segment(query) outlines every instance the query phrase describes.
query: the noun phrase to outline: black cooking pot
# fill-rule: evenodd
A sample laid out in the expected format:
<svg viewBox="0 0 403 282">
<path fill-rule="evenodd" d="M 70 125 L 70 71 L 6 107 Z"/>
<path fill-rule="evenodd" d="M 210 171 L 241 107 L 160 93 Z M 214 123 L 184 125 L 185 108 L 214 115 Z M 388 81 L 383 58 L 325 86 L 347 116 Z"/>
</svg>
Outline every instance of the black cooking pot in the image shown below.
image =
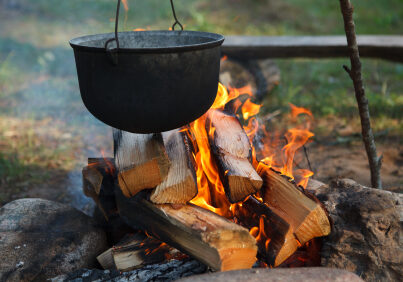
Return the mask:
<svg viewBox="0 0 403 282">
<path fill-rule="evenodd" d="M 190 31 L 165 31 L 142 31 L 118 32 L 119 46 L 112 52 L 105 48 L 107 41 L 114 37 L 114 33 L 93 35 L 71 39 L 70 44 L 74 50 L 81 96 L 86 107 L 97 118 L 110 126 L 127 131 L 137 133 L 148 133 L 165 131 L 180 127 L 196 119 L 206 112 L 213 103 L 216 96 L 218 86 L 220 59 L 220 47 L 224 40 L 222 35 L 204 32 Z"/>
</svg>

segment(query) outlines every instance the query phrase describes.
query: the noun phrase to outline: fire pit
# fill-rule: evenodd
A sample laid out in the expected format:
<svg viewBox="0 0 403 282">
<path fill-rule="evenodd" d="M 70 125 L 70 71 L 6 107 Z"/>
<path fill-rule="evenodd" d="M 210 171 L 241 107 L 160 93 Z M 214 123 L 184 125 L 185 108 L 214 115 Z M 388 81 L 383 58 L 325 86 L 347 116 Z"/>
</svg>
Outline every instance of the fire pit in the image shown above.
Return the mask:
<svg viewBox="0 0 403 282">
<path fill-rule="evenodd" d="M 105 268 L 116 267 L 122 271 L 135 268 L 148 263 L 156 258 L 145 254 L 169 254 L 173 248 L 202 262 L 213 270 L 221 271 L 250 268 L 254 265 L 275 267 L 282 265 L 301 265 L 299 259 L 306 260 L 305 266 L 320 262 L 316 238 L 330 234 L 331 227 L 326 211 L 319 201 L 304 189 L 311 172 L 306 170 L 294 170 L 293 165 L 294 154 L 312 135 L 309 130 L 311 114 L 308 110 L 293 106 L 293 118 L 302 115 L 307 117 L 306 122 L 286 132 L 286 144 L 283 149 L 276 151 L 272 143 L 260 150 L 254 143 L 256 133 L 262 130 L 255 116 L 261 107 L 250 101 L 251 92 L 248 88 L 228 90 L 220 84 L 215 102 L 208 112 L 188 126 L 156 134 L 136 134 L 114 129 L 114 159 L 89 159 L 89 164 L 83 171 L 85 193 L 94 198 L 106 218 L 117 213 L 130 226 L 164 242 L 170 246 L 166 249 L 158 247 L 150 248 L 149 244 L 134 237 L 101 255 L 98 260 Z M 137 258 L 129 262 L 122 258 L 121 249 L 124 254 Z M 311 250 L 305 254 L 302 247 L 307 247 Z"/>
</svg>

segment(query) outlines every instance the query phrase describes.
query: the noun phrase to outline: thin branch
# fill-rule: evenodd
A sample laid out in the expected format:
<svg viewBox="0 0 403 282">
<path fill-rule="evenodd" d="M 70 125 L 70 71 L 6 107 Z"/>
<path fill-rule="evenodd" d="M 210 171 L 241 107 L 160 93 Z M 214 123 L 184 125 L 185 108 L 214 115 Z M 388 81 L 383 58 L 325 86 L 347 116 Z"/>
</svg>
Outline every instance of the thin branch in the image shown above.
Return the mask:
<svg viewBox="0 0 403 282">
<path fill-rule="evenodd" d="M 373 133 L 371 128 L 368 101 L 365 95 L 361 72 L 361 65 L 355 30 L 355 25 L 353 19 L 353 8 L 349 0 L 340 0 L 341 11 L 344 19 L 344 27 L 347 39 L 349 53 L 351 64 L 351 69 L 346 66 L 342 66 L 347 72 L 352 80 L 354 85 L 355 94 L 358 106 L 361 121 L 362 135 L 368 158 L 371 174 L 371 181 L 372 187 L 382 189 L 382 185 L 380 173 L 382 157 L 378 157 L 375 143 Z"/>
<path fill-rule="evenodd" d="M 313 172 L 313 171 L 309 157 L 307 149 L 305 145 L 305 143 L 303 146 L 304 154 L 308 164 L 309 170 Z M 311 178 L 314 178 L 314 176 L 313 174 Z"/>
</svg>

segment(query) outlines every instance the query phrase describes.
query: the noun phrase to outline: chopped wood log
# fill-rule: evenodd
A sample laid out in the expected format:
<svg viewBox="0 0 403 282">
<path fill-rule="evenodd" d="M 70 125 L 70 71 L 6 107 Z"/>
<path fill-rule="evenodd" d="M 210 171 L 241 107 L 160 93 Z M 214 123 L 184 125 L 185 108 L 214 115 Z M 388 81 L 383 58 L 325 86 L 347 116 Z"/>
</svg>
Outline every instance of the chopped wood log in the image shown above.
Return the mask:
<svg viewBox="0 0 403 282">
<path fill-rule="evenodd" d="M 110 216 L 116 214 L 116 206 L 114 198 L 114 190 L 109 187 L 114 186 L 114 172 L 115 168 L 114 166 L 113 159 L 103 158 L 88 158 L 88 166 L 84 167 L 82 171 L 83 185 L 83 191 L 86 196 L 92 198 L 104 216 L 106 220 L 109 220 Z"/>
<path fill-rule="evenodd" d="M 239 202 L 249 195 L 255 193 L 259 190 L 263 183 L 262 179 L 257 173 L 250 162 L 251 156 L 251 147 L 247 136 L 236 116 L 224 112 L 219 110 L 209 110 L 207 114 L 207 118 L 206 122 L 207 132 L 215 132 L 209 135 L 209 140 L 212 151 L 219 169 L 220 177 L 224 185 L 227 196 L 231 203 Z"/>
<path fill-rule="evenodd" d="M 116 168 L 118 169 L 118 181 L 123 192 L 126 197 L 130 197 L 135 195 L 143 189 L 150 189 L 154 188 L 164 180 L 168 173 L 170 166 L 170 162 L 165 149 L 161 134 L 136 134 L 114 129 L 115 157 Z"/>
<path fill-rule="evenodd" d="M 331 226 L 327 214 L 320 204 L 311 199 L 301 191 L 297 187 L 293 180 L 281 175 L 262 163 L 260 163 L 257 170 L 264 180 L 262 191 L 263 199 L 269 206 L 274 208 L 279 211 L 281 216 L 292 226 L 295 235 L 301 244 L 304 244 L 313 238 L 318 237 L 325 236 L 329 234 L 331 230 Z"/>
<path fill-rule="evenodd" d="M 242 225 L 254 231 L 253 229 L 258 228 L 259 236 L 257 236 L 258 248 L 259 256 L 266 261 L 268 265 L 276 267 L 282 263 L 296 251 L 299 245 L 297 240 L 294 235 L 292 227 L 283 218 L 278 215 L 279 212 L 263 203 L 259 201 L 253 196 L 249 196 L 242 204 L 242 208 L 235 208 L 235 216 Z"/>
<path fill-rule="evenodd" d="M 115 269 L 124 272 L 143 267 L 145 265 L 161 262 L 165 260 L 169 252 L 174 249 L 159 240 L 149 237 L 148 237 L 141 233 L 139 233 L 126 237 L 120 242 L 97 257 L 98 261 L 104 269 Z"/>
<path fill-rule="evenodd" d="M 119 189 L 115 189 L 118 208 L 123 219 L 130 225 L 142 228 L 154 236 L 185 253 L 199 260 L 213 269 L 222 271 L 229 270 L 248 268 L 252 267 L 256 259 L 257 248 L 255 239 L 249 234 L 248 230 L 218 215 L 194 205 L 190 204 L 169 204 L 157 205 L 150 202 L 143 198 L 144 192 L 140 193 L 134 197 L 130 198 L 125 198 Z"/>
<path fill-rule="evenodd" d="M 197 192 L 197 185 L 195 167 L 187 135 L 183 133 L 178 129 L 177 129 L 166 132 L 162 132 L 162 136 L 171 165 L 167 176 L 152 192 L 150 198 L 152 202 L 161 204 L 166 203 L 186 203 L 196 196 Z"/>
</svg>

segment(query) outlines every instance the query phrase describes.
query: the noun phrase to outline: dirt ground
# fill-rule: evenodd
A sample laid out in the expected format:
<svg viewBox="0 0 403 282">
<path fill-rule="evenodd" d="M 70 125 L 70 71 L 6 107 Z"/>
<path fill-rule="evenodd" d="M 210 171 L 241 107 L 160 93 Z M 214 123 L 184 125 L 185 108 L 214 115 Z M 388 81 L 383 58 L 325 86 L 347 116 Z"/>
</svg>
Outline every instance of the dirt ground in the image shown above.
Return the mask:
<svg viewBox="0 0 403 282">
<path fill-rule="evenodd" d="M 331 145 L 311 144 L 309 147 L 309 157 L 312 164 L 312 168 L 315 173 L 314 178 L 328 184 L 332 179 L 341 178 L 348 178 L 353 179 L 357 182 L 366 186 L 370 186 L 370 175 L 368 162 L 364 147 L 360 142 L 349 145 Z M 381 175 L 384 189 L 396 192 L 403 193 L 403 146 L 395 143 L 389 143 L 387 144 L 378 144 L 378 154 L 383 154 L 383 161 Z"/>
</svg>

